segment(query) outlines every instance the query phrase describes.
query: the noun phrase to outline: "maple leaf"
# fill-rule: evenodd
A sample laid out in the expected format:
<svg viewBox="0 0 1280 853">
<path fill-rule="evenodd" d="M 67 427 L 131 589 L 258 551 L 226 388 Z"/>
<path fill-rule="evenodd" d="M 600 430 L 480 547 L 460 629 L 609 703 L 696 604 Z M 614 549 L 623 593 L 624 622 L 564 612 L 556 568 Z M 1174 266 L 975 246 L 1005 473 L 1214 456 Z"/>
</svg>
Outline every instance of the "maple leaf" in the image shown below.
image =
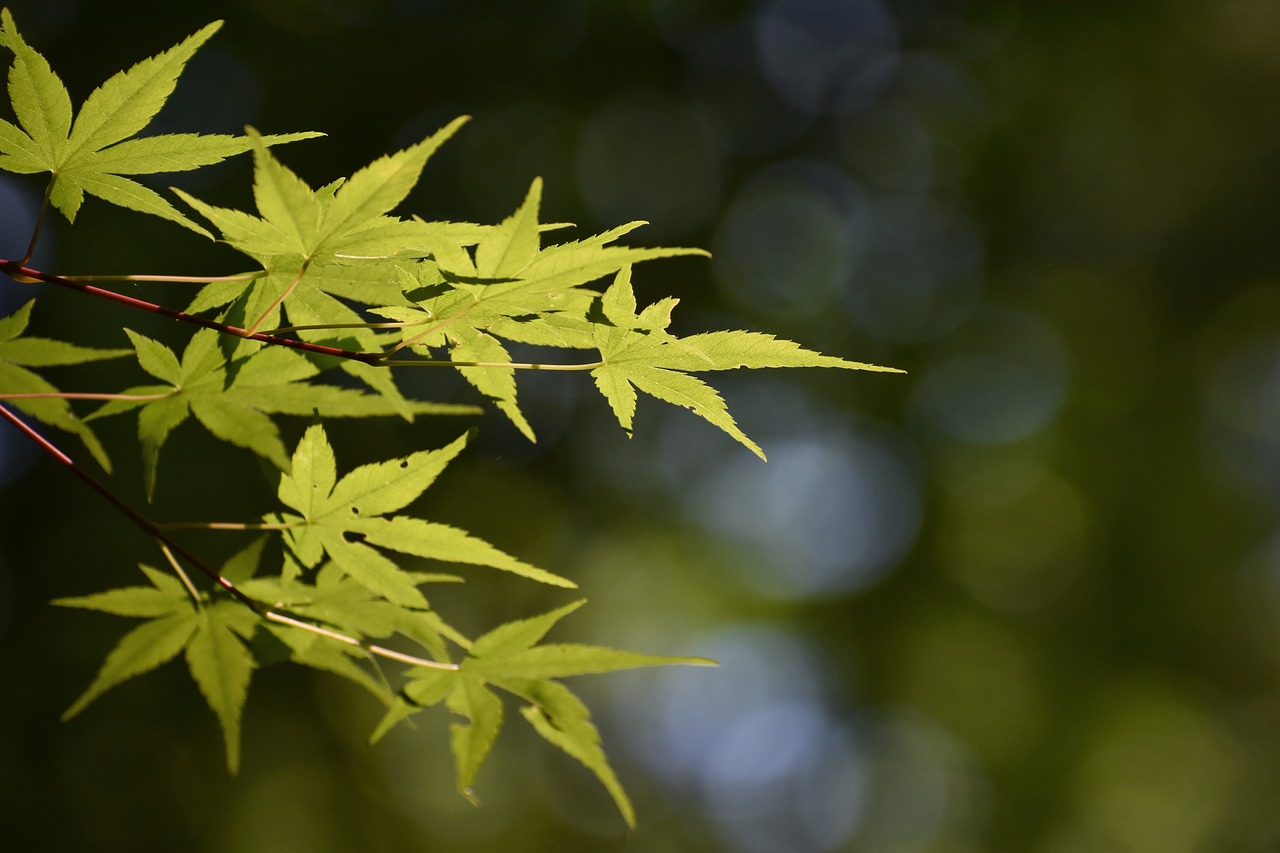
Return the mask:
<svg viewBox="0 0 1280 853">
<path fill-rule="evenodd" d="M 0 168 L 19 173 L 53 173 L 48 197 L 51 204 L 73 222 L 86 193 L 136 211 L 156 215 L 203 234 L 208 234 L 152 189 L 122 176 L 187 171 L 217 162 L 250 149 L 250 139 L 227 135 L 171 134 L 131 139 L 150 122 L 167 100 L 188 60 L 219 28 L 222 22 L 211 23 L 174 47 L 111 77 L 88 96 L 74 120 L 69 92 L 44 57 L 30 47 L 20 35 L 7 8 L 0 13 L 0 44 L 15 54 L 9 75 L 9 95 L 20 127 L 0 118 Z M 322 135 L 317 133 L 294 133 L 264 137 L 260 144 L 279 144 Z"/>
<path fill-rule="evenodd" d="M 30 300 L 12 314 L 0 320 L 0 389 L 6 394 L 58 394 L 58 389 L 28 368 L 78 364 L 119 357 L 128 353 L 129 349 L 96 349 L 51 339 L 22 335 L 28 324 L 34 300 Z M 44 423 L 77 435 L 104 470 L 111 471 L 110 461 L 100 442 L 86 423 L 75 416 L 67 399 L 55 397 L 29 399 L 14 399 L 11 404 Z"/>
<path fill-rule="evenodd" d="M 402 607 L 373 594 L 344 573 L 333 562 L 327 562 L 316 572 L 314 585 L 297 580 L 299 569 L 293 565 L 286 569 L 287 582 L 275 577 L 235 582 L 241 590 L 258 600 L 269 601 L 292 614 L 350 637 L 385 639 L 397 634 L 406 637 L 427 649 L 436 660 L 448 660 L 443 638 L 466 641 L 433 611 Z M 362 686 L 386 706 L 393 702 L 385 680 L 370 673 L 363 664 L 368 664 L 368 653 L 356 645 L 335 642 L 329 637 L 308 629 L 280 622 L 270 622 L 266 628 L 290 650 L 290 659 L 301 664 L 336 674 Z M 452 575 L 411 573 L 413 582 L 460 582 L 461 578 Z"/>
<path fill-rule="evenodd" d="M 451 672 L 421 668 L 413 670 L 401 694 L 370 737 L 375 742 L 395 725 L 422 709 L 443 702 L 454 713 L 467 719 L 467 723 L 455 723 L 451 729 L 459 792 L 474 801 L 472 786 L 478 770 L 498 735 L 504 717 L 500 698 L 489 687 L 499 688 L 529 702 L 520 712 L 541 736 L 592 770 L 609 792 L 629 826 L 635 826 L 634 809 L 606 759 L 597 730 L 581 700 L 556 679 L 577 675 L 602 673 L 634 668 L 667 665 L 715 666 L 715 661 L 698 657 L 650 655 L 585 644 L 537 644 L 557 622 L 586 602 L 578 601 L 539 616 L 503 624 L 472 642 L 459 670 Z"/>
<path fill-rule="evenodd" d="M 463 237 L 475 239 L 473 253 L 440 241 L 435 258 L 402 275 L 402 283 L 412 306 L 383 306 L 373 312 L 406 324 L 401 333 L 402 344 L 429 356 L 432 349 L 444 347 L 464 378 L 495 404 L 529 440 L 534 440 L 534 432 L 518 407 L 514 370 L 501 367 L 513 361 L 499 338 L 521 343 L 566 348 L 592 348 L 592 323 L 585 317 L 597 293 L 581 287 L 631 264 L 650 259 L 705 253 L 701 250 L 681 248 L 644 248 L 607 245 L 643 223 L 635 222 L 582 241 L 542 247 L 539 216 L 542 182 L 535 180 L 520 207 L 503 222 L 484 231 Z M 479 362 L 485 366 L 468 366 L 468 362 Z"/>
<path fill-rule="evenodd" d="M 596 385 L 610 405 L 621 426 L 630 434 L 637 402 L 636 390 L 689 410 L 725 431 L 764 460 L 764 452 L 739 429 L 722 398 L 711 386 L 688 373 L 743 368 L 788 367 L 829 367 L 886 372 L 903 372 L 895 369 L 823 355 L 770 335 L 745 331 L 721 331 L 678 338 L 665 331 L 677 299 L 664 299 L 637 313 L 637 305 L 630 278 L 630 268 L 623 268 L 599 301 L 607 322 L 593 327 L 594 340 L 603 362 L 591 371 Z"/>
<path fill-rule="evenodd" d="M 406 457 L 358 467 L 338 480 L 335 459 L 322 425 L 311 425 L 297 446 L 288 471 L 281 476 L 277 497 L 294 512 L 269 517 L 267 521 L 285 525 L 284 540 L 301 565 L 314 568 L 326 554 L 336 567 L 366 589 L 397 605 L 423 610 L 429 609 L 413 577 L 373 546 L 431 559 L 492 567 L 553 585 L 573 588 L 571 581 L 523 562 L 454 527 L 401 515 L 384 517 L 416 500 L 461 450 L 467 439 L 465 435 L 441 450 L 417 452 Z"/>
<path fill-rule="evenodd" d="M 238 770 L 240 750 L 240 718 L 255 662 L 245 643 L 252 639 L 260 619 L 255 612 L 232 600 L 194 601 L 177 578 L 146 566 L 139 566 L 153 584 L 149 587 L 127 587 L 87 596 L 55 599 L 54 605 L 82 608 L 146 620 L 122 637 L 107 656 L 95 679 L 63 715 L 63 720 L 73 718 L 107 690 L 154 669 L 184 652 L 189 671 L 223 728 L 229 770 L 234 774 Z"/>
<path fill-rule="evenodd" d="M 398 414 L 401 409 L 376 396 L 349 389 L 306 382 L 321 371 L 302 354 L 280 347 L 268 347 L 229 360 L 218 346 L 219 334 L 206 328 L 193 335 L 180 360 L 167 346 L 126 328 L 142 369 L 165 384 L 134 386 L 123 393 L 158 399 L 109 401 L 88 417 L 94 419 L 138 409 L 139 438 L 143 449 L 144 478 L 149 500 L 154 492 L 159 453 L 170 433 L 191 415 L 217 438 L 253 451 L 285 471 L 289 466 L 289 457 L 270 414 L 334 417 L 357 417 Z M 452 414 L 476 414 L 475 407 L 414 401 L 407 406 L 409 413 Z"/>
<path fill-rule="evenodd" d="M 250 128 L 255 164 L 254 196 L 260 216 L 210 205 L 186 193 L 175 191 L 220 231 L 223 241 L 260 263 L 268 275 L 250 286 L 257 294 L 248 298 L 255 303 L 267 303 L 259 318 L 263 321 L 295 291 L 313 290 L 365 303 L 401 301 L 397 291 L 377 286 L 378 281 L 395 281 L 394 266 L 358 273 L 368 286 L 350 287 L 351 275 L 347 270 L 335 273 L 325 268 L 348 267 L 361 261 L 425 256 L 435 238 L 427 223 L 387 216 L 413 189 L 429 157 L 467 121 L 463 116 L 413 146 L 374 161 L 351 176 L 315 190 L 275 158 Z M 310 316 L 290 316 L 295 323 L 344 323 L 356 315 L 332 297 L 312 302 Z M 200 307 L 215 307 L 236 297 L 235 290 L 219 286 L 198 296 Z"/>
</svg>

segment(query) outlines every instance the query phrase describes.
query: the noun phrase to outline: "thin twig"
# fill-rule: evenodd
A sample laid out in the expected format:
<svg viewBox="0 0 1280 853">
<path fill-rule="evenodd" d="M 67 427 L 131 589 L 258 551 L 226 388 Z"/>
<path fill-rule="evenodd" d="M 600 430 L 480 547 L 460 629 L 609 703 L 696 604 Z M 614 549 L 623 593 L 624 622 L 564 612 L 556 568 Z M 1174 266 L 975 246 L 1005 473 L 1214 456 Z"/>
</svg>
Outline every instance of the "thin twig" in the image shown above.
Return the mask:
<svg viewBox="0 0 1280 853">
<path fill-rule="evenodd" d="M 48 273 L 26 267 L 18 261 L 0 260 L 0 271 L 18 280 L 34 280 L 74 290 L 120 304 L 238 337 L 306 352 L 377 365 L 383 357 L 382 352 L 360 352 L 260 333 L 254 333 L 239 327 L 195 315 Z"/>
<path fill-rule="evenodd" d="M 410 347 L 418 341 L 451 324 L 455 321 L 463 317 L 481 303 L 482 300 L 476 300 L 455 314 L 434 323 L 424 330 L 402 341 L 384 352 L 382 358 L 386 358 L 406 347 Z"/>
<path fill-rule="evenodd" d="M 459 367 L 502 368 L 553 371 L 586 371 L 605 366 L 606 362 L 602 361 L 576 364 L 559 364 L 508 362 L 450 361 L 436 360 L 413 360 L 392 359 L 382 361 L 382 365 L 405 367 L 409 366 L 424 367 Z"/>
<path fill-rule="evenodd" d="M 177 283 L 206 284 L 243 281 L 248 282 L 264 277 L 269 274 L 265 270 L 251 273 L 209 277 L 199 276 L 136 275 L 76 275 L 67 277 L 73 280 L 82 282 L 99 281 L 144 282 Z"/>
<path fill-rule="evenodd" d="M 0 415 L 98 494 L 158 543 L 165 556 L 174 566 L 187 588 L 199 599 L 199 595 L 178 566 L 175 553 L 262 618 L 301 629 L 367 650 L 372 654 L 412 665 L 445 670 L 459 670 L 458 664 L 440 662 L 401 653 L 280 613 L 246 594 L 197 556 L 168 536 L 159 525 L 144 516 L 108 489 L 58 448 L 29 426 L 5 406 L 0 405 Z"/>
<path fill-rule="evenodd" d="M 201 595 L 192 582 L 172 552 L 164 542 L 158 542 L 159 546 L 173 570 L 176 573 L 194 602 L 198 605 L 201 600 Z"/>
<path fill-rule="evenodd" d="M 265 619 L 305 630 L 350 645 L 358 647 L 376 655 L 404 663 L 431 668 L 456 671 L 460 668 L 458 664 L 443 663 L 398 652 L 309 623 L 301 621 L 276 611 L 268 610 L 262 614 Z"/>
<path fill-rule="evenodd" d="M 356 329 L 393 329 L 409 327 L 426 323 L 431 320 L 421 321 L 396 321 L 365 323 L 349 323 L 313 324 L 279 327 L 270 330 L 270 334 L 292 333 L 290 332 L 358 328 Z"/>
<path fill-rule="evenodd" d="M 273 311 L 281 305 L 284 301 L 296 288 L 308 269 L 309 261 L 303 263 L 298 273 L 284 291 L 253 323 L 248 329 L 244 336 L 250 336 L 256 333 L 261 325 Z"/>
<path fill-rule="evenodd" d="M 50 180 L 46 186 L 43 196 L 40 209 L 34 226 L 32 235 L 26 252 L 18 265 L 23 266 L 29 262 L 34 254 L 43 225 L 46 218 L 52 191 L 57 179 L 55 174 Z"/>
<path fill-rule="evenodd" d="M 173 392 L 154 394 L 85 393 L 71 392 L 50 392 L 46 393 L 6 393 L 0 394 L 0 400 L 37 399 L 97 400 L 114 401 L 144 401 L 161 399 L 171 396 Z"/>
<path fill-rule="evenodd" d="M 293 529 L 306 525 L 306 522 L 264 523 L 217 522 L 163 522 L 156 525 L 164 529 L 196 529 L 250 531 L 275 531 Z"/>
</svg>

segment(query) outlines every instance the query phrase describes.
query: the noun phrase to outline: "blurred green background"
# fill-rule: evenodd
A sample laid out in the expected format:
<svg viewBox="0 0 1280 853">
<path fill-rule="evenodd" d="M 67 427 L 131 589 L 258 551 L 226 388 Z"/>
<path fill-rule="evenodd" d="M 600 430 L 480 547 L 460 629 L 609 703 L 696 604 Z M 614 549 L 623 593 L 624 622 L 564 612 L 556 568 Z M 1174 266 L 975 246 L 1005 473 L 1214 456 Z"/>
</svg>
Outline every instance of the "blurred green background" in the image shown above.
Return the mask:
<svg viewBox="0 0 1280 853">
<path fill-rule="evenodd" d="M 1280 6 L 1270 0 L 1120 0 L 1096 4 L 923 0 L 488 0 L 248 0 L 184 3 L 35 0 L 10 4 L 19 26 L 81 99 L 106 76 L 221 17 L 228 25 L 193 61 L 159 129 L 329 133 L 277 153 L 316 186 L 416 140 L 463 112 L 475 120 L 433 160 L 405 211 L 493 223 L 516 207 L 536 174 L 548 180 L 544 220 L 577 222 L 582 236 L 638 217 L 653 222 L 631 241 L 709 247 L 715 258 L 654 261 L 635 273 L 641 302 L 678 295 L 677 330 L 764 329 L 834 355 L 906 367 L 909 376 L 765 370 L 719 382 L 740 422 L 771 456 L 768 466 L 683 410 L 644 404 L 629 442 L 588 383 L 575 376 L 520 376 L 537 446 L 491 413 L 479 419 L 480 439 L 422 501 L 427 516 L 463 525 L 511 552 L 578 580 L 591 604 L 557 630 L 557 638 L 719 658 L 721 669 L 641 672 L 578 680 L 641 819 L 630 834 L 590 775 L 512 721 L 478 780 L 479 810 L 454 793 L 444 712 L 366 748 L 378 710 L 342 683 L 276 667 L 258 673 L 246 711 L 243 773 L 227 778 L 215 719 L 177 665 L 116 690 L 71 724 L 57 722 L 125 627 L 121 619 L 48 607 L 47 600 L 136 581 L 135 560 L 159 560 L 136 530 L 7 431 L 0 432 L 0 635 L 7 649 L 0 715 L 0 833 L 11 850 L 376 851 L 1039 851 L 1043 853 L 1280 850 L 1280 258 L 1275 200 L 1280 190 Z M 227 273 L 244 267 L 231 251 L 89 199 L 74 230 L 54 221 L 36 262 L 55 272 Z M 155 513 L 165 518 L 250 518 L 272 506 L 272 488 L 247 454 L 229 452 L 188 424 L 177 433 L 162 463 Z M 432 601 L 466 631 L 565 603 L 563 594 L 478 572 Z M 181 342 L 173 326 L 51 291 L 36 309 L 40 332 L 120 346 L 122 325 Z M 338 425 L 334 442 L 344 467 L 444 442 L 475 420 Z M 0 176 L 0 255 L 21 256 L 42 186 L 37 179 Z M 164 179 L 220 204 L 249 206 L 247 160 Z M 121 493 L 142 504 L 131 421 L 104 422 Z M 459 381 L 406 375 L 404 385 L 427 399 L 475 400 Z M 111 367 L 50 375 L 68 390 L 117 390 Z M 192 546 L 223 557 L 244 541 L 191 535 Z M 181 306 L 187 294 L 150 288 L 143 295 Z M 6 311 L 32 291 L 5 283 Z"/>
</svg>

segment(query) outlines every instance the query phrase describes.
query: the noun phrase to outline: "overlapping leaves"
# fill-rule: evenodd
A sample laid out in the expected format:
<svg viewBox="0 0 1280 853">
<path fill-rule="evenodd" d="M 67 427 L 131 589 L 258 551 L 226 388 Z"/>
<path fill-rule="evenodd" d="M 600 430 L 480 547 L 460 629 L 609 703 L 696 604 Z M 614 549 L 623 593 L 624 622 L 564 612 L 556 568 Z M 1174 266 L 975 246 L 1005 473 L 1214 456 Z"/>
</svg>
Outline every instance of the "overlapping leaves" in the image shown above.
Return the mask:
<svg viewBox="0 0 1280 853">
<path fill-rule="evenodd" d="M 413 306 L 384 306 L 375 312 L 406 324 L 400 343 L 429 356 L 433 348 L 444 348 L 466 380 L 487 396 L 532 441 L 535 433 L 518 407 L 514 371 L 501 366 L 513 362 L 501 339 L 529 344 L 569 348 L 590 348 L 592 323 L 586 317 L 594 294 L 582 286 L 644 260 L 706 252 L 683 248 L 644 248 L 610 245 L 614 240 L 644 223 L 636 222 L 586 240 L 542 247 L 539 217 L 542 181 L 534 181 L 523 204 L 501 224 L 476 235 L 473 248 L 441 240 L 432 259 L 400 277 Z"/>
<path fill-rule="evenodd" d="M 221 26 L 220 21 L 208 25 L 174 47 L 113 76 L 90 94 L 74 118 L 70 94 L 44 57 L 31 48 L 21 37 L 7 8 L 0 13 L 0 44 L 15 54 L 8 78 L 8 88 L 18 126 L 0 118 L 0 168 L 19 173 L 53 173 L 48 201 L 73 222 L 86 193 L 124 207 L 162 217 L 199 232 L 206 233 L 153 190 L 123 176 L 186 171 L 209 165 L 250 149 L 248 138 L 225 135 L 173 134 L 131 139 L 147 126 L 171 94 L 188 60 Z M 262 144 L 275 144 L 319 136 L 315 133 L 294 133 L 263 138 Z"/>
<path fill-rule="evenodd" d="M 495 227 L 392 216 L 415 186 L 429 157 L 466 121 L 461 118 L 415 145 L 375 161 L 347 178 L 314 190 L 275 158 L 268 146 L 316 134 L 235 137 L 180 134 L 136 138 L 169 97 L 187 61 L 220 25 L 213 23 L 172 48 L 108 79 L 74 115 L 69 94 L 46 60 L 22 40 L 7 9 L 0 13 L 0 44 L 15 55 L 7 81 L 17 124 L 0 120 L 0 168 L 21 173 L 51 172 L 48 201 L 73 221 L 86 193 L 210 234 L 129 175 L 189 170 L 253 149 L 256 215 L 214 206 L 178 192 L 231 246 L 261 266 L 261 274 L 221 277 L 199 291 L 188 311 L 219 310 L 223 338 L 210 329 L 196 333 L 181 354 L 144 335 L 128 332 L 140 367 L 158 382 L 126 389 L 92 415 L 97 418 L 136 410 L 148 496 L 152 494 L 160 451 L 174 429 L 193 415 L 213 436 L 252 451 L 281 469 L 277 494 L 286 509 L 257 524 L 222 523 L 212 527 L 279 532 L 278 572 L 257 575 L 267 537 L 260 538 L 223 565 L 213 593 L 200 593 L 182 572 L 174 550 L 211 577 L 215 573 L 144 518 L 139 525 L 160 541 L 180 579 L 143 566 L 150 583 L 56 602 L 144 620 L 114 646 L 98 675 L 65 716 L 74 716 L 107 690 L 183 654 L 191 674 L 221 723 L 233 772 L 239 763 L 240 719 L 252 673 L 260 665 L 283 658 L 350 679 L 390 706 L 373 739 L 425 707 L 442 704 L 460 719 L 450 728 L 460 790 L 467 796 L 505 720 L 502 692 L 514 696 L 535 732 L 595 772 L 630 825 L 634 811 L 606 759 L 588 709 L 560 679 L 636 667 L 711 663 L 703 659 L 646 655 L 586 644 L 541 642 L 550 629 L 582 602 L 497 627 L 472 643 L 431 609 L 421 587 L 460 578 L 406 568 L 403 557 L 492 567 L 557 587 L 574 587 L 573 582 L 512 557 L 463 531 L 405 513 L 463 448 L 466 436 L 443 448 L 360 466 L 341 476 L 323 425 L 313 424 L 289 455 L 272 416 L 336 417 L 471 411 L 404 399 L 384 366 L 432 361 L 439 352 L 531 440 L 535 437 L 516 400 L 516 368 L 587 371 L 629 434 L 640 393 L 692 410 L 763 457 L 763 453 L 738 427 L 716 390 L 692 374 L 737 368 L 804 367 L 887 370 L 810 351 L 763 333 L 724 331 L 679 337 L 668 331 L 675 298 L 639 307 L 630 281 L 633 263 L 701 251 L 615 245 L 638 221 L 579 241 L 544 245 L 543 234 L 559 226 L 540 224 L 541 182 L 536 180 L 516 212 Z M 105 466 L 101 445 L 55 389 L 28 368 L 85 362 L 124 354 L 24 336 L 30 304 L 0 322 L 0 389 L 11 395 L 40 394 L 14 403 L 45 423 L 76 432 Z M 367 354 L 339 362 L 378 396 L 317 381 L 322 360 L 246 337 L 244 329 L 273 329 L 284 317 L 292 327 L 274 331 Z M 599 353 L 596 361 L 516 363 L 512 345 Z M 376 654 L 414 665 L 395 694 L 373 661 Z M 422 647 L 413 655 L 372 644 L 370 639 Z M 454 665 L 450 644 L 466 651 Z"/>
<path fill-rule="evenodd" d="M 218 345 L 219 337 L 215 331 L 203 328 L 192 337 L 180 359 L 165 345 L 128 329 L 141 369 L 165 384 L 133 386 L 122 394 L 138 398 L 109 401 L 90 417 L 97 418 L 138 409 L 138 427 L 148 496 L 153 495 L 160 451 L 171 432 L 191 415 L 217 438 L 251 450 L 286 471 L 290 459 L 270 414 L 333 417 L 360 417 L 401 413 L 402 407 L 389 404 L 384 398 L 345 388 L 308 382 L 321 370 L 301 353 L 275 346 L 228 359 Z M 408 413 L 451 414 L 475 414 L 474 407 L 420 402 L 408 403 Z"/>
<path fill-rule="evenodd" d="M 466 120 L 460 118 L 413 146 L 377 160 L 345 179 L 314 190 L 261 145 L 255 147 L 254 195 L 260 216 L 210 205 L 180 191 L 181 197 L 219 229 L 225 242 L 257 261 L 267 274 L 246 289 L 216 284 L 200 293 L 191 310 L 203 310 L 240 299 L 248 323 L 272 322 L 276 307 L 282 304 L 293 325 L 359 324 L 362 319 L 338 298 L 371 305 L 403 302 L 390 260 L 428 255 L 442 234 L 419 220 L 404 220 L 388 215 L 412 191 L 428 159 Z M 372 336 L 354 334 L 361 344 L 373 342 Z"/>
<path fill-rule="evenodd" d="M 286 524 L 285 541 L 302 567 L 317 567 L 326 555 L 339 570 L 373 593 L 401 606 L 424 609 L 428 606 L 413 577 L 377 549 L 382 548 L 434 560 L 492 567 L 556 586 L 573 587 L 573 582 L 517 559 L 454 527 L 404 515 L 388 515 L 406 507 L 427 489 L 466 443 L 466 435 L 441 450 L 421 451 L 402 458 L 360 466 L 338 479 L 335 458 L 322 425 L 311 426 L 296 448 L 288 473 L 282 474 L 277 496 L 290 510 L 268 520 Z"/>
<path fill-rule="evenodd" d="M 514 369 L 502 367 L 513 362 L 501 339 L 546 347 L 599 350 L 600 361 L 577 365 L 589 370 L 625 431 L 631 432 L 638 391 L 690 410 L 719 427 L 763 458 L 763 451 L 739 429 L 716 390 L 689 373 L 740 368 L 785 367 L 823 367 L 896 372 L 889 368 L 825 356 L 766 334 L 727 330 L 679 338 L 666 331 L 677 299 L 665 298 L 639 311 L 631 283 L 631 265 L 648 259 L 694 253 L 698 250 L 612 246 L 610 242 L 643 223 L 633 223 L 583 241 L 541 248 L 538 218 L 540 184 L 535 182 L 523 204 L 512 216 L 479 238 L 473 253 L 459 249 L 418 265 L 413 274 L 402 274 L 406 294 L 415 304 L 380 308 L 375 312 L 405 324 L 400 332 L 401 344 L 425 356 L 442 347 L 466 378 L 493 401 L 524 434 L 532 439 L 534 434 L 517 405 Z M 614 280 L 603 294 L 584 286 L 611 274 Z M 574 365 L 536 365 L 545 369 Z"/>
</svg>

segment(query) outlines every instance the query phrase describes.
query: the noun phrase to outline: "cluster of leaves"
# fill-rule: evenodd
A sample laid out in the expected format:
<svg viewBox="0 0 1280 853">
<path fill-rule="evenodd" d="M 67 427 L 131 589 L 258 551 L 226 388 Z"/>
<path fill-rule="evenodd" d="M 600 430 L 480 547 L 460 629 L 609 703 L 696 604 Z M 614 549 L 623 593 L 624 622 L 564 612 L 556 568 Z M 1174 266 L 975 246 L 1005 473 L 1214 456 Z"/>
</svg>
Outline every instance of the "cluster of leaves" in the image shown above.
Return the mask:
<svg viewBox="0 0 1280 853">
<path fill-rule="evenodd" d="M 31 303 L 0 322 L 0 398 L 43 424 L 77 434 L 105 469 L 108 455 L 88 425 L 97 418 L 136 413 L 147 495 L 154 493 L 160 455 L 169 437 L 190 415 L 215 437 L 254 453 L 274 467 L 280 510 L 252 522 L 209 524 L 212 528 L 262 533 L 225 565 L 212 569 L 135 509 L 124 509 L 159 545 L 168 569 L 141 566 L 149 583 L 56 602 L 144 620 L 118 642 L 91 685 L 66 713 L 74 716 L 105 691 L 184 653 L 193 678 L 223 725 L 231 770 L 239 763 L 240 716 L 254 669 L 271 659 L 285 659 L 355 681 L 388 707 L 373 739 L 422 708 L 441 703 L 461 719 L 451 730 L 459 787 L 466 795 L 504 720 L 499 690 L 524 702 L 522 713 L 538 733 L 595 772 L 631 823 L 631 806 L 605 758 L 589 712 L 560 679 L 639 666 L 709 663 L 701 659 L 652 656 L 594 646 L 541 642 L 550 629 L 581 602 L 468 639 L 432 609 L 423 587 L 462 578 L 405 569 L 403 557 L 494 568 L 553 586 L 573 588 L 572 581 L 524 562 L 460 530 L 406 512 L 466 444 L 466 435 L 445 447 L 355 468 L 341 477 L 323 423 L 332 417 L 469 415 L 477 408 L 406 399 L 395 383 L 394 369 L 455 368 L 531 441 L 535 432 L 518 405 L 516 375 L 521 368 L 588 372 L 623 428 L 630 432 L 639 392 L 690 410 L 764 457 L 734 421 L 716 390 L 692 374 L 743 367 L 880 368 L 817 354 L 762 333 L 718 332 L 679 337 L 668 331 L 674 298 L 639 307 L 630 282 L 634 263 L 698 251 L 616 245 L 638 222 L 578 241 L 544 245 L 544 234 L 559 226 L 539 223 L 540 181 L 511 216 L 494 226 L 395 216 L 432 154 L 464 124 L 460 118 L 424 140 L 315 190 L 275 158 L 270 147 L 317 134 L 227 136 L 183 134 L 137 137 L 169 96 L 186 62 L 219 25 L 213 23 L 171 49 L 112 77 L 89 96 L 73 120 L 70 96 L 45 59 L 22 40 L 7 9 L 0 16 L 0 44 L 14 55 L 7 85 L 18 125 L 0 119 L 0 169 L 50 175 L 44 201 L 72 221 L 86 194 L 214 236 L 158 193 L 122 176 L 195 169 L 241 152 L 253 152 L 255 214 L 211 205 L 176 189 L 177 196 L 216 230 L 219 240 L 253 261 L 244 274 L 211 278 L 183 312 L 121 297 L 117 301 L 188 321 L 192 334 L 178 349 L 126 328 L 129 348 L 101 350 L 25 335 Z M 151 379 L 118 392 L 62 393 L 31 369 L 130 355 Z M 113 299 L 111 292 L 25 267 L 29 258 L 0 262 L 7 274 Z M 573 362 L 515 362 L 510 344 L 588 353 Z M 285 415 L 314 419 L 290 454 L 276 420 Z M 376 663 L 389 659 L 410 667 L 393 689 Z M 324 381 L 333 369 L 345 370 L 363 385 L 357 389 Z M 77 418 L 70 400 L 102 400 L 89 417 Z M 208 590 L 193 582 L 192 569 L 206 575 Z M 75 464 L 37 436 L 65 464 Z"/>
</svg>

